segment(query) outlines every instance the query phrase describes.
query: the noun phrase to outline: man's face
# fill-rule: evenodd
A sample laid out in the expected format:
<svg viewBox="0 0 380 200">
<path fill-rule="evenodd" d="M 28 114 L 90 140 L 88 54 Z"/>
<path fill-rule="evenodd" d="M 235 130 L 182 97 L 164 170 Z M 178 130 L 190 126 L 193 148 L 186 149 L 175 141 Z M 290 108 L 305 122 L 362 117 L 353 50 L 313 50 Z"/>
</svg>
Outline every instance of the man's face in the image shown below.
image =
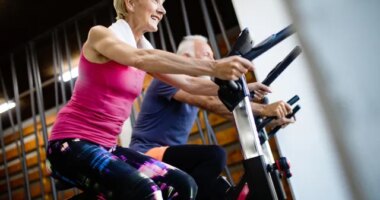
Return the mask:
<svg viewBox="0 0 380 200">
<path fill-rule="evenodd" d="M 213 52 L 210 46 L 206 42 L 198 40 L 195 40 L 194 43 L 195 58 L 209 60 L 214 60 Z"/>
</svg>

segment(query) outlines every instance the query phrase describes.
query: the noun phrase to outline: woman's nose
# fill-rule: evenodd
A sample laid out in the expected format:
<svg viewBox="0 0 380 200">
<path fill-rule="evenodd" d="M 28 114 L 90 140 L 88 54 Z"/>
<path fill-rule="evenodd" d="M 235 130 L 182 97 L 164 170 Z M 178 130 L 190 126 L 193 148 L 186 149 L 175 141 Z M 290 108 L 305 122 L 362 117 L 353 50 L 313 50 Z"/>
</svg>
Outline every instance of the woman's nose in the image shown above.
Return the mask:
<svg viewBox="0 0 380 200">
<path fill-rule="evenodd" d="M 166 11 L 163 5 L 160 5 L 158 8 L 158 12 L 163 15 L 167 14 L 166 13 Z"/>
</svg>

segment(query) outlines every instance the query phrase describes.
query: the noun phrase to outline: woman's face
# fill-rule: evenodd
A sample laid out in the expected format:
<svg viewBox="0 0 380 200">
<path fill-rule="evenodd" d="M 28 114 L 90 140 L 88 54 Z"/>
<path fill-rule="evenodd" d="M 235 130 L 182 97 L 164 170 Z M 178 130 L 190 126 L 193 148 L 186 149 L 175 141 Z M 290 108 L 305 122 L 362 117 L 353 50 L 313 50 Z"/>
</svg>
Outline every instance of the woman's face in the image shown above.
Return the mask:
<svg viewBox="0 0 380 200">
<path fill-rule="evenodd" d="M 142 28 L 144 32 L 154 32 L 158 30 L 158 24 L 166 13 L 166 11 L 163 6 L 163 4 L 165 0 L 134 0 L 134 12 L 130 13 L 133 20 L 138 26 Z"/>
</svg>

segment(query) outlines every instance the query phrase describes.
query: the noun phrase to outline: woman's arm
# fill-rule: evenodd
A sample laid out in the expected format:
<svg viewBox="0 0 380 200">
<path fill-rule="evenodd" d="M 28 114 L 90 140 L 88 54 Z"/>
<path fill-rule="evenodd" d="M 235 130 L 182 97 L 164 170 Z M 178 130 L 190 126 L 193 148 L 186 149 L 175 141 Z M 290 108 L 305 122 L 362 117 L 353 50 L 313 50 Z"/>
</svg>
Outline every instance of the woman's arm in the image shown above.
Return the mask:
<svg viewBox="0 0 380 200">
<path fill-rule="evenodd" d="M 219 88 L 219 86 L 217 85 L 212 81 L 211 80 L 199 77 L 195 77 L 187 75 L 175 74 L 167 74 L 156 73 L 152 74 L 152 76 L 168 84 L 194 95 L 216 96 L 217 96 L 217 92 Z"/>
<path fill-rule="evenodd" d="M 253 66 L 251 62 L 243 58 L 237 56 L 225 58 L 220 60 L 204 60 L 188 58 L 164 51 L 151 49 L 151 50 L 135 48 L 121 41 L 108 29 L 102 26 L 95 26 L 89 31 L 88 39 L 83 47 L 84 55 L 91 61 L 97 61 L 103 63 L 108 60 L 112 60 L 124 65 L 132 66 L 148 72 L 158 73 L 186 74 L 195 76 L 202 75 L 214 76 L 226 80 L 236 79 L 249 70 L 253 70 Z"/>
</svg>

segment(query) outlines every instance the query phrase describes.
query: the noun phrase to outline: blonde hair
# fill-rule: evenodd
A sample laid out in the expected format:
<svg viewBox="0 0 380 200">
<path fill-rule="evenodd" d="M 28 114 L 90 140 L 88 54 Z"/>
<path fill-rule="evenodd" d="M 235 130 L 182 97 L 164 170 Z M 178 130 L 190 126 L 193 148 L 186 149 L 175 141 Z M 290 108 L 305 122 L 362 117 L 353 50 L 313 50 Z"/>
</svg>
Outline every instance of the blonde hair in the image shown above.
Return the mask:
<svg viewBox="0 0 380 200">
<path fill-rule="evenodd" d="M 117 17 L 116 15 L 116 20 L 121 19 L 125 19 L 128 13 L 126 8 L 125 1 L 126 0 L 114 0 L 113 3 L 116 13 Z"/>
<path fill-rule="evenodd" d="M 207 43 L 208 41 L 209 40 L 205 37 L 201 35 L 188 35 L 190 36 L 185 36 L 181 42 L 180 43 L 178 47 L 177 54 L 180 55 L 188 54 L 189 55 L 192 57 L 195 57 L 195 47 L 194 42 L 197 40 Z"/>
</svg>

